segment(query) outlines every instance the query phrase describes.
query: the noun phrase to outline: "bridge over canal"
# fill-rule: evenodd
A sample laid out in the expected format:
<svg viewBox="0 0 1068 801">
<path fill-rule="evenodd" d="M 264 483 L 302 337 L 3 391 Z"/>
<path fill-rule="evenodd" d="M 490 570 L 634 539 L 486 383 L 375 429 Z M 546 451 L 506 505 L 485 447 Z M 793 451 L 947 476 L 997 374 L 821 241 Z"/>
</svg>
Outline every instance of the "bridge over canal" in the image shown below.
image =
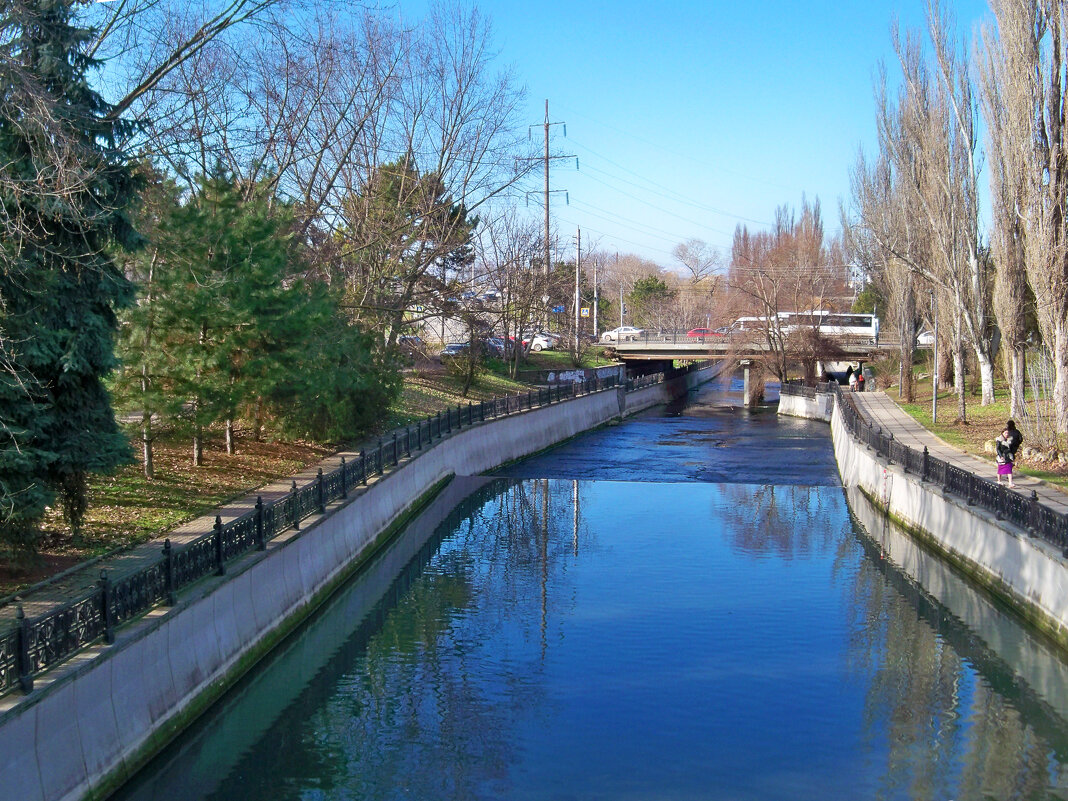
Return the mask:
<svg viewBox="0 0 1068 801">
<path fill-rule="evenodd" d="M 611 345 L 620 359 L 628 363 L 676 361 L 737 359 L 758 358 L 772 350 L 766 341 L 756 339 L 727 336 L 688 337 L 685 333 L 656 334 L 644 332 L 639 336 Z M 873 360 L 879 353 L 897 351 L 900 344 L 894 341 L 874 343 L 870 341 L 835 339 L 834 344 L 838 352 L 835 360 L 864 362 Z"/>
</svg>

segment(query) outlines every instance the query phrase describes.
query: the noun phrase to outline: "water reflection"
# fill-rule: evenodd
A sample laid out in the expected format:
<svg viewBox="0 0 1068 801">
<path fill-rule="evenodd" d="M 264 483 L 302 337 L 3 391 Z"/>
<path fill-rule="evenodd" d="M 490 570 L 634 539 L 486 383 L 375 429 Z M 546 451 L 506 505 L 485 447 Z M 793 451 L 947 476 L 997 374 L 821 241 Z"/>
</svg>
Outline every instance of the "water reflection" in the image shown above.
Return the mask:
<svg viewBox="0 0 1068 801">
<path fill-rule="evenodd" d="M 451 513 L 429 513 L 119 797 L 129 799 L 347 799 L 736 798 L 1021 799 L 1065 797 L 1067 672 L 1063 663 L 960 579 L 852 497 L 853 517 L 841 486 L 681 482 L 553 480 L 457 479 L 443 508 L 467 496 Z"/>
<path fill-rule="evenodd" d="M 865 705 L 869 738 L 885 737 L 889 747 L 884 793 L 907 790 L 910 797 L 1023 798 L 1065 797 L 1067 785 L 1062 767 L 1068 755 L 1068 667 L 1047 645 L 1027 632 L 958 574 L 876 511 L 859 490 L 850 489 L 850 504 L 864 528 L 858 538 L 868 556 L 858 577 L 854 648 L 857 672 L 873 677 Z"/>
</svg>

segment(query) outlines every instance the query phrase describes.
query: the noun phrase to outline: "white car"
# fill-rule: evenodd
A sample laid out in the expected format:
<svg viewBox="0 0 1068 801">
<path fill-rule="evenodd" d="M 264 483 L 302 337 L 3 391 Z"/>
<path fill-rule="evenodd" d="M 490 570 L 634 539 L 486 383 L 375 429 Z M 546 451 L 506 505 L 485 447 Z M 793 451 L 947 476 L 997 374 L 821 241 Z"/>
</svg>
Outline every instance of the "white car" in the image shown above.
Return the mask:
<svg viewBox="0 0 1068 801">
<path fill-rule="evenodd" d="M 918 334 L 916 340 L 917 344 L 923 346 L 930 346 L 934 344 L 934 336 L 932 332 L 928 331 L 923 331 Z"/>
<path fill-rule="evenodd" d="M 621 326 L 605 332 L 601 336 L 601 341 L 607 343 L 617 343 L 621 341 L 635 340 L 644 334 L 644 330 L 631 326 Z"/>
<path fill-rule="evenodd" d="M 556 341 L 550 337 L 540 333 L 534 335 L 527 341 L 523 343 L 528 346 L 531 351 L 537 352 L 554 349 Z"/>
</svg>

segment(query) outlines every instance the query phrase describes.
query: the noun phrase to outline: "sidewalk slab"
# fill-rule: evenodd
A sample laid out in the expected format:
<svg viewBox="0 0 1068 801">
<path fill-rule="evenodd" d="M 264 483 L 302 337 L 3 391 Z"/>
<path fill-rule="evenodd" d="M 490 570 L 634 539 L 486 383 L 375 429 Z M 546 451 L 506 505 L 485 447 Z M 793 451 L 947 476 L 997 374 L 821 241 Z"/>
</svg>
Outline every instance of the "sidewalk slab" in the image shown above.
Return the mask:
<svg viewBox="0 0 1068 801">
<path fill-rule="evenodd" d="M 980 458 L 949 445 L 923 426 L 902 409 L 884 392 L 865 392 L 847 394 L 857 404 L 858 411 L 886 434 L 892 434 L 895 440 L 917 451 L 922 451 L 926 446 L 930 455 L 992 482 L 996 482 L 996 466 L 993 461 Z M 1068 494 L 1040 479 L 1016 472 L 1014 479 L 1016 492 L 1029 497 L 1032 491 L 1036 492 L 1042 504 L 1061 513 L 1068 513 Z"/>
</svg>

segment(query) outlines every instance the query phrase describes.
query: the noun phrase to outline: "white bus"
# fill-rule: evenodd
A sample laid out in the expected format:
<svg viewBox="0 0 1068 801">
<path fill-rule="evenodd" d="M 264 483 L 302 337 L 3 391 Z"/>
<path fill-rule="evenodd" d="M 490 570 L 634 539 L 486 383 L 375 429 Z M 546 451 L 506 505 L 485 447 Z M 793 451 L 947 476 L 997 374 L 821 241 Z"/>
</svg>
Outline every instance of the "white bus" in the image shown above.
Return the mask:
<svg viewBox="0 0 1068 801">
<path fill-rule="evenodd" d="M 879 318 L 872 314 L 830 312 L 821 310 L 808 312 L 779 312 L 774 318 L 762 317 L 740 317 L 731 326 L 731 331 L 766 331 L 769 327 L 784 335 L 788 335 L 803 328 L 816 328 L 821 335 L 829 338 L 847 340 L 860 340 L 877 344 L 879 335 Z"/>
</svg>

